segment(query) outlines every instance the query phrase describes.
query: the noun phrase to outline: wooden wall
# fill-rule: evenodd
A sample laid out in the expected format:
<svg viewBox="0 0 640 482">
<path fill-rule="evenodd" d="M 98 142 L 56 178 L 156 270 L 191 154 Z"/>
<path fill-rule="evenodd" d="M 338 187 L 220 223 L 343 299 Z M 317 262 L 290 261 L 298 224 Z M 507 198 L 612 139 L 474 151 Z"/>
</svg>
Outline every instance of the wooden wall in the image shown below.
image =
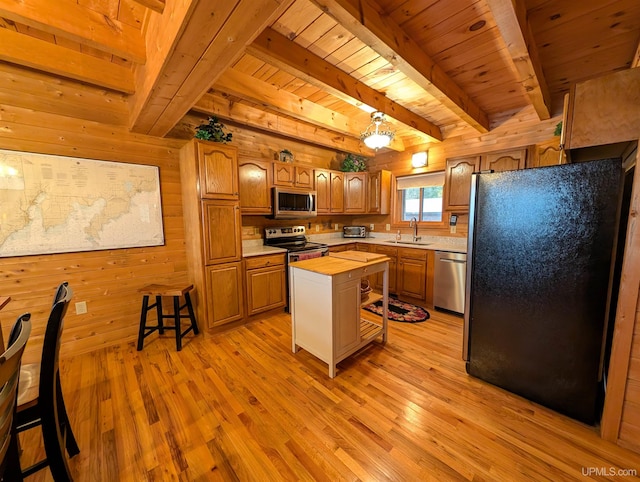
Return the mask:
<svg viewBox="0 0 640 482">
<path fill-rule="evenodd" d="M 75 293 L 66 319 L 60 356 L 66 357 L 136 338 L 141 302 L 137 289 L 148 283 L 187 277 L 178 157 L 184 141 L 160 139 L 147 136 L 131 134 L 124 128 L 3 104 L 0 111 L 0 148 L 13 150 L 160 166 L 160 173 L 165 246 L 76 253 L 0 258 L 0 294 L 11 296 L 12 300 L 0 313 L 0 319 L 5 337 L 17 316 L 27 311 L 32 313 L 33 330 L 25 356 L 25 362 L 39 359 L 44 328 L 56 285 L 67 280 Z M 73 302 L 87 301 L 88 313 L 76 316 Z"/>
</svg>

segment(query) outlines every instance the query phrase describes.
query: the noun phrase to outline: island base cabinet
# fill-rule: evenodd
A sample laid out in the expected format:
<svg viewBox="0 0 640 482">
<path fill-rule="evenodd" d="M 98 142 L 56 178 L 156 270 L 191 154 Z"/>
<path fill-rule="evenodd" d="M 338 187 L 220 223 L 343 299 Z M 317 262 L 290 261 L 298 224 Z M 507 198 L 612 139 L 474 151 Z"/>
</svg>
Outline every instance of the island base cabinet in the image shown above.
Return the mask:
<svg viewBox="0 0 640 482">
<path fill-rule="evenodd" d="M 244 318 L 243 287 L 243 271 L 241 262 L 230 263 L 207 266 L 205 267 L 206 281 L 206 300 L 209 313 L 208 320 L 208 327 L 212 328 Z"/>
</svg>

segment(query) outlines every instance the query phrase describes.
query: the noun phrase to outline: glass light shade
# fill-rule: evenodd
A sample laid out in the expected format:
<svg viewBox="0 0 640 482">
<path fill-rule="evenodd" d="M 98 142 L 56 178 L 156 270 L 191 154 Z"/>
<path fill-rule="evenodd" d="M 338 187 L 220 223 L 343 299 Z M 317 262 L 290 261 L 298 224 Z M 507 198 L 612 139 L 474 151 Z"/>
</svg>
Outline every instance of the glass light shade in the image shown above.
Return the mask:
<svg viewBox="0 0 640 482">
<path fill-rule="evenodd" d="M 389 125 L 384 118 L 384 113 L 376 111 L 371 114 L 372 122 L 361 135 L 362 140 L 366 146 L 373 149 L 377 149 L 388 146 L 394 138 L 394 134 L 391 130 Z"/>
<path fill-rule="evenodd" d="M 424 152 L 418 152 L 413 154 L 412 157 L 412 167 L 416 168 L 425 167 L 427 164 L 428 159 L 428 155 L 426 151 L 422 151 Z"/>
</svg>

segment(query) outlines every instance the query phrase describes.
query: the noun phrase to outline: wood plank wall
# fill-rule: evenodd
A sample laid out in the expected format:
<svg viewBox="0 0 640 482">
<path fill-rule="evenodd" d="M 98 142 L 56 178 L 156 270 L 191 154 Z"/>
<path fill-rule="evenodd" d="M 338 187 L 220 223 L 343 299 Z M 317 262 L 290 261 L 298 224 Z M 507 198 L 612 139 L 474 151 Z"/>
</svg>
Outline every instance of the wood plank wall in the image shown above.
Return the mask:
<svg viewBox="0 0 640 482">
<path fill-rule="evenodd" d="M 75 293 L 65 321 L 61 352 L 62 357 L 95 350 L 101 347 L 136 338 L 141 300 L 136 290 L 148 283 L 187 277 L 179 170 L 179 149 L 185 142 L 181 140 L 169 140 L 133 134 L 123 128 L 2 104 L 0 112 L 0 148 L 13 150 L 160 166 L 160 173 L 165 245 L 158 247 L 136 248 L 76 253 L 0 258 L 0 294 L 11 296 L 12 300 L 0 313 L 0 319 L 5 336 L 18 315 L 27 311 L 32 313 L 33 330 L 25 356 L 25 362 L 39 360 L 44 329 L 55 288 L 62 281 L 67 280 Z M 76 315 L 73 302 L 87 301 L 88 314 Z"/>
</svg>

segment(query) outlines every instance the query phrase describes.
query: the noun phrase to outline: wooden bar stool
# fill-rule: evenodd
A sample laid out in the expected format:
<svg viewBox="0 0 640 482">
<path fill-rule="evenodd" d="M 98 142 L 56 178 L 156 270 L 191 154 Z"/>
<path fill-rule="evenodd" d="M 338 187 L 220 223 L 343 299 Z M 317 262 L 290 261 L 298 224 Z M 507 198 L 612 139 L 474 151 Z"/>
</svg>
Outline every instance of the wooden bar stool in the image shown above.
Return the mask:
<svg viewBox="0 0 640 482">
<path fill-rule="evenodd" d="M 161 334 L 166 330 L 175 330 L 177 352 L 182 349 L 182 338 L 191 330 L 197 335 L 199 332 L 189 293 L 193 288 L 193 284 L 176 286 L 155 284 L 150 284 L 138 290 L 143 296 L 137 348 L 138 352 L 143 349 L 144 338 L 148 336 L 156 330 Z M 173 297 L 173 313 L 169 314 L 163 314 L 162 307 L 162 297 Z M 157 325 L 153 326 L 147 326 L 147 312 L 154 308 L 157 310 Z M 191 322 L 191 326 L 182 333 L 180 320 L 183 318 L 189 318 Z M 174 326 L 164 326 L 164 319 L 174 319 Z M 156 302 L 149 306 L 149 296 L 155 296 Z M 180 307 L 180 299 L 181 295 L 185 300 L 185 304 Z M 186 307 L 188 314 L 181 314 Z"/>
</svg>

